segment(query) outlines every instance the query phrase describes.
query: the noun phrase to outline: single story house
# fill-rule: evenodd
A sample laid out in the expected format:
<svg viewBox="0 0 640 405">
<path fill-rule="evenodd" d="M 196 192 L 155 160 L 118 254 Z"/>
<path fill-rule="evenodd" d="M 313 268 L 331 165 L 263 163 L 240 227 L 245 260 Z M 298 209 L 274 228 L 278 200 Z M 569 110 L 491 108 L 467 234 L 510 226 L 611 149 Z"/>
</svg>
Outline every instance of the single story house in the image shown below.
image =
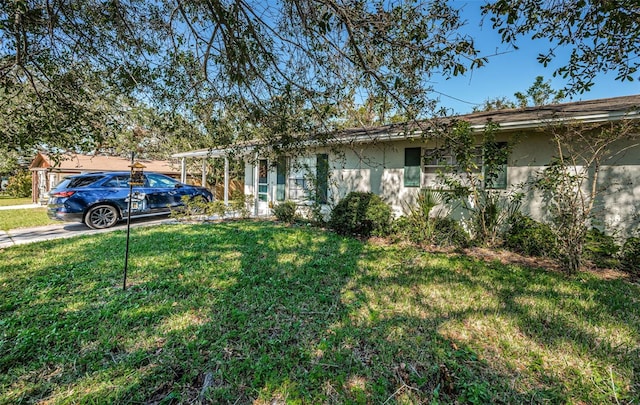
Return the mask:
<svg viewBox="0 0 640 405">
<path fill-rule="evenodd" d="M 38 153 L 32 161 L 29 168 L 32 173 L 32 198 L 34 203 L 46 203 L 47 193 L 57 185 L 63 178 L 71 175 L 92 172 L 128 171 L 131 160 L 119 157 L 100 155 L 66 154 L 58 156 L 56 160 L 44 153 Z M 180 172 L 176 166 L 167 161 L 151 160 L 139 160 L 146 166 L 145 171 L 157 172 L 177 178 L 180 176 Z"/>
<path fill-rule="evenodd" d="M 350 191 L 363 191 L 377 194 L 390 204 L 396 215 L 401 215 L 416 198 L 421 189 L 437 187 L 438 179 L 437 173 L 443 159 L 455 164 L 455 157 L 441 155 L 436 162 L 431 153 L 438 148 L 439 142 L 430 133 L 429 127 L 435 125 L 426 121 L 419 125 L 394 125 L 348 130 L 337 133 L 326 142 L 316 142 L 310 135 L 301 154 L 276 156 L 259 144 L 244 144 L 239 155 L 237 147 L 232 156 L 241 156 L 245 161 L 244 193 L 253 197 L 253 211 L 255 215 L 270 215 L 272 205 L 285 200 L 292 200 L 301 205 L 308 204 L 309 191 L 314 188 L 326 212 Z M 621 122 L 635 122 L 640 119 L 640 95 L 557 104 L 542 106 L 473 113 L 435 121 L 436 125 L 453 121 L 466 121 L 479 138 L 489 122 L 498 125 L 496 141 L 510 143 L 510 152 L 504 164 L 504 169 L 496 187 L 508 191 L 515 190 L 549 165 L 558 153 L 551 132 L 553 128 Z M 600 165 L 599 183 L 612 186 L 598 196 L 599 214 L 603 227 L 609 232 L 624 237 L 637 231 L 640 220 L 640 143 L 637 138 L 622 141 L 610 146 L 616 149 Z M 523 212 L 537 219 L 545 219 L 546 208 L 540 193 L 529 192 L 521 207 Z M 179 153 L 172 156 L 182 159 L 183 178 L 186 159 L 218 157 L 229 159 L 232 150 L 220 148 Z"/>
</svg>

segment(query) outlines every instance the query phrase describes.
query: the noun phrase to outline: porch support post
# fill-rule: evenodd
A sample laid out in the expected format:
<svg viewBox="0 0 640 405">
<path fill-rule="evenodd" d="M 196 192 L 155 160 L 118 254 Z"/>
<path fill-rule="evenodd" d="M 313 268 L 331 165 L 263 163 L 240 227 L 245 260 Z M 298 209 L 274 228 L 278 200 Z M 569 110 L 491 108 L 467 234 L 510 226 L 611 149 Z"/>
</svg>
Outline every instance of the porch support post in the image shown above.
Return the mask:
<svg viewBox="0 0 640 405">
<path fill-rule="evenodd" d="M 258 206 L 259 198 L 258 194 L 259 186 L 259 165 L 258 154 L 256 151 L 255 155 L 254 164 L 254 216 L 258 217 Z"/>
<path fill-rule="evenodd" d="M 206 157 L 203 157 L 202 162 L 202 167 L 201 172 L 202 170 L 201 179 L 201 183 L 202 187 L 207 187 L 206 182 L 207 169 L 206 162 Z"/>
<path fill-rule="evenodd" d="M 229 204 L 229 160 L 227 156 L 225 156 L 224 173 L 224 204 L 227 205 Z"/>
<path fill-rule="evenodd" d="M 181 181 L 182 183 L 186 183 L 187 174 L 186 171 L 186 157 L 183 157 L 181 160 Z"/>
</svg>

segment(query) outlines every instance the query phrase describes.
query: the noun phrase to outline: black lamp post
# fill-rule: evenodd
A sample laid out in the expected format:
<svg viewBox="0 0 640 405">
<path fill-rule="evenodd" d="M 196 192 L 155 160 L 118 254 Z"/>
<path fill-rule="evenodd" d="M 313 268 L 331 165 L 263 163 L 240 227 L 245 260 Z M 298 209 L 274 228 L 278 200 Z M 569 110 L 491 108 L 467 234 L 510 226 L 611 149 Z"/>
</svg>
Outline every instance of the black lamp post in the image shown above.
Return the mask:
<svg viewBox="0 0 640 405">
<path fill-rule="evenodd" d="M 130 224 L 133 195 L 133 186 L 144 185 L 144 174 L 143 169 L 147 167 L 138 162 L 135 162 L 130 165 L 131 170 L 129 184 L 128 208 L 127 211 L 127 235 L 126 239 L 125 262 L 124 269 L 123 290 L 126 290 L 126 285 L 128 265 L 130 230 Z M 134 156 L 132 152 L 132 163 Z"/>
</svg>

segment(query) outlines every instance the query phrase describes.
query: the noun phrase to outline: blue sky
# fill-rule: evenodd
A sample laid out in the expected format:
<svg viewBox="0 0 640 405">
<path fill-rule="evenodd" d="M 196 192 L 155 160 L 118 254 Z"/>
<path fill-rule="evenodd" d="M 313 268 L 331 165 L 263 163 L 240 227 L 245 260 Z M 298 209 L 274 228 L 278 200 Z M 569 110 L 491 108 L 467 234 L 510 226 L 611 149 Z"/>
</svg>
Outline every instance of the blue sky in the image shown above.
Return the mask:
<svg viewBox="0 0 640 405">
<path fill-rule="evenodd" d="M 551 77 L 554 69 L 558 64 L 546 68 L 537 61 L 537 54 L 548 50 L 548 43 L 540 40 L 534 42 L 523 37 L 518 41 L 519 49 L 514 51 L 502 44 L 499 34 L 491 28 L 489 20 L 480 28 L 480 7 L 483 1 L 453 1 L 464 7 L 464 15 L 468 22 L 468 33 L 474 37 L 477 46 L 484 55 L 507 52 L 490 58 L 488 65 L 459 77 L 434 81 L 433 86 L 435 91 L 442 93 L 440 97 L 441 105 L 454 110 L 455 113 L 468 113 L 477 104 L 482 104 L 484 100 L 503 96 L 514 100 L 513 94 L 518 91 L 524 92 L 531 86 L 537 76 L 543 76 L 546 80 L 551 80 L 551 86 L 555 89 L 561 89 L 566 83 L 561 77 Z M 565 101 L 576 101 L 636 94 L 640 94 L 640 81 L 628 82 L 614 81 L 615 74 L 601 74 L 597 79 L 591 91 L 580 94 Z M 563 60 L 563 54 L 558 54 L 557 61 Z"/>
</svg>

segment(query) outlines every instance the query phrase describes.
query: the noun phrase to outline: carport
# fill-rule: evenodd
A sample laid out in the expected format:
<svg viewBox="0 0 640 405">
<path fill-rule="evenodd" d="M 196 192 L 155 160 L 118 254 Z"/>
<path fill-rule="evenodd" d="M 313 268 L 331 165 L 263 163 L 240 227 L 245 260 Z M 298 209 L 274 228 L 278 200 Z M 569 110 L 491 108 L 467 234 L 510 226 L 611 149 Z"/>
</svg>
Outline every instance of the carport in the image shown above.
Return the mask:
<svg viewBox="0 0 640 405">
<path fill-rule="evenodd" d="M 227 206 L 229 202 L 229 164 L 228 151 L 219 149 L 203 149 L 201 150 L 197 150 L 173 154 L 171 157 L 181 159 L 181 181 L 186 184 L 187 176 L 187 158 L 198 158 L 202 159 L 202 169 L 201 178 L 202 186 L 206 184 L 207 167 L 206 160 L 210 158 L 224 158 L 224 202 Z"/>
</svg>

